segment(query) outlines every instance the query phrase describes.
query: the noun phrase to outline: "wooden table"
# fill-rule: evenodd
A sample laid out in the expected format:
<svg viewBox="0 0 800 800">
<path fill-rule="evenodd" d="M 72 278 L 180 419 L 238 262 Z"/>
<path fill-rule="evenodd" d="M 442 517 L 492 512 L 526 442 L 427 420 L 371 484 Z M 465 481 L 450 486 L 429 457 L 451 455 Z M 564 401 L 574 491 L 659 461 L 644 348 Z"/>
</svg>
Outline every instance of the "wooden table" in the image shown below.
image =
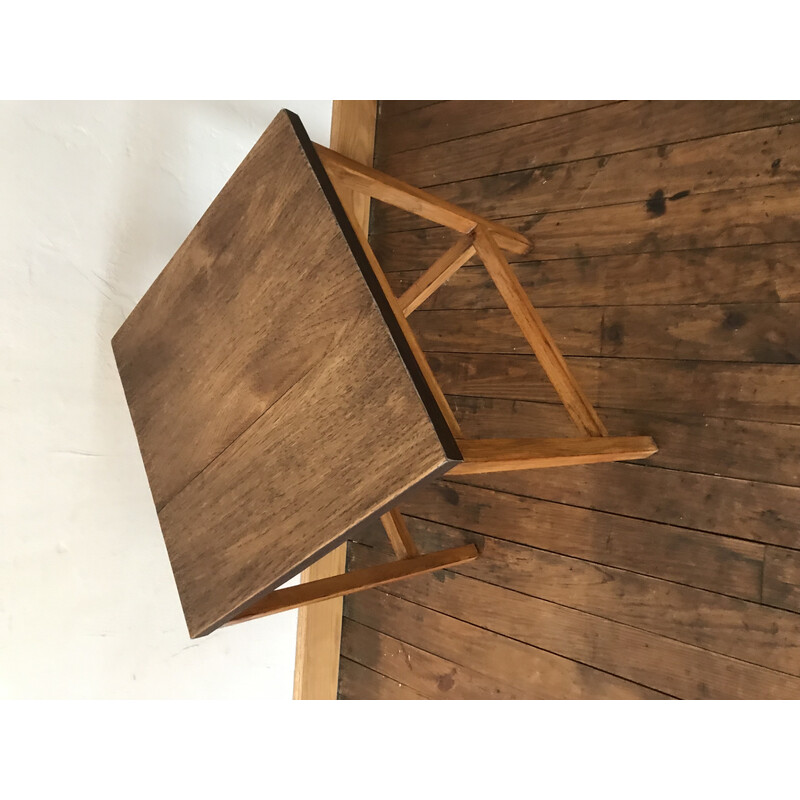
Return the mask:
<svg viewBox="0 0 800 800">
<path fill-rule="evenodd" d="M 421 556 L 396 509 L 409 490 L 450 470 L 464 473 L 644 457 L 656 449 L 649 437 L 609 437 L 569 371 L 502 254 L 502 248 L 523 252 L 530 244 L 521 235 L 312 144 L 297 116 L 284 110 L 273 121 L 112 340 L 114 351 L 191 637 L 202 636 L 221 626 L 474 559 L 478 554 L 473 544 Z M 477 251 L 583 435 L 572 439 L 474 441 L 465 439 L 405 318 Z M 336 192 L 360 191 L 459 230 L 464 236 L 400 299 L 394 297 L 362 231 L 348 217 Z M 274 590 L 377 516 L 383 520 L 398 561 L 290 588 Z"/>
</svg>

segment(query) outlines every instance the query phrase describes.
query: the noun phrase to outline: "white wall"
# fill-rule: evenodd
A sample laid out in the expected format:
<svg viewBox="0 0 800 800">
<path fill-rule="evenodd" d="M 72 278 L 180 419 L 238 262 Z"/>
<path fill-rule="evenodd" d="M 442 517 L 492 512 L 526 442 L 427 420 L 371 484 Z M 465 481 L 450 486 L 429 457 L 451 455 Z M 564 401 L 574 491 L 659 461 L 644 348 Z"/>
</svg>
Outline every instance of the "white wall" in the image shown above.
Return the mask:
<svg viewBox="0 0 800 800">
<path fill-rule="evenodd" d="M 298 112 L 313 140 L 328 143 L 331 101 L 266 101 L 262 102 L 98 103 L 0 103 L 0 697 L 216 697 L 291 698 L 294 659 L 296 611 L 221 630 L 201 640 L 189 640 L 110 345 L 112 336 L 277 111 L 284 106 Z"/>
</svg>

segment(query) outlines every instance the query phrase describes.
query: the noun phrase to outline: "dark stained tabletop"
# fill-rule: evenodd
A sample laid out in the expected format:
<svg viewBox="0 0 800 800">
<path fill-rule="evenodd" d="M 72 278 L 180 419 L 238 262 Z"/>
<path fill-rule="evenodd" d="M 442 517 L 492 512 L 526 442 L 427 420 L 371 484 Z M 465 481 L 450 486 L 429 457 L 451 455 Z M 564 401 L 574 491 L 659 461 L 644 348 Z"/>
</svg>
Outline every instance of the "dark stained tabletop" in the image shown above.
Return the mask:
<svg viewBox="0 0 800 800">
<path fill-rule="evenodd" d="M 207 634 L 347 538 L 348 531 L 392 506 L 402 494 L 420 482 L 446 471 L 460 455 L 298 116 L 283 110 L 273 121 L 112 340 L 113 347 L 191 636 Z"/>
</svg>

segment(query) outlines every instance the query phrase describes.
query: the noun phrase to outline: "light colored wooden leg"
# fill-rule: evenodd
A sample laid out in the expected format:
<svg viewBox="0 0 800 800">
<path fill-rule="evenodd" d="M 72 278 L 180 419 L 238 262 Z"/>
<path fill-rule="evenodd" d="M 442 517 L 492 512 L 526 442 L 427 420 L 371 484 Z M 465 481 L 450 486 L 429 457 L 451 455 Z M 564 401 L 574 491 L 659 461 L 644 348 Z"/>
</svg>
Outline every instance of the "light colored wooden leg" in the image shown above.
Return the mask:
<svg viewBox="0 0 800 800">
<path fill-rule="evenodd" d="M 450 470 L 447 475 L 486 473 L 640 459 L 647 457 L 658 451 L 655 442 L 649 436 L 521 439 L 460 440 L 458 443 L 465 460 Z"/>
<path fill-rule="evenodd" d="M 464 264 L 475 255 L 475 248 L 471 237 L 462 237 L 450 248 L 409 287 L 399 300 L 399 304 L 406 318 L 453 275 Z"/>
<path fill-rule="evenodd" d="M 380 518 L 394 551 L 398 558 L 408 558 L 414 556 L 419 555 L 419 551 L 400 513 L 397 509 L 393 509 Z"/>
<path fill-rule="evenodd" d="M 568 412 L 580 431 L 589 436 L 607 436 L 606 429 L 569 369 L 555 343 L 516 277 L 506 259 L 487 230 L 480 228 L 475 231 L 475 247 L 489 274 Z"/>
<path fill-rule="evenodd" d="M 334 101 L 331 125 L 330 143 L 332 148 L 343 151 L 355 163 L 372 163 L 377 115 L 377 102 L 368 100 Z M 362 221 L 363 227 L 368 228 L 370 209 L 370 196 L 355 192 L 337 185 L 337 194 L 346 193 L 347 199 L 342 200 L 344 206 L 351 209 L 355 218 Z"/>
<path fill-rule="evenodd" d="M 336 699 L 338 688 L 338 674 L 342 621 L 342 599 L 335 598 L 327 602 L 299 609 L 293 694 L 294 699 Z M 343 544 L 303 571 L 301 579 L 304 584 L 311 584 L 321 579 L 340 574 L 345 571 L 347 545 Z"/>
<path fill-rule="evenodd" d="M 505 226 L 479 216 L 404 182 L 352 160 L 317 143 L 315 147 L 328 173 L 338 181 L 355 191 L 360 192 L 444 226 L 463 233 L 469 233 L 479 224 L 491 232 L 501 247 L 517 254 L 527 253 L 531 243 L 525 236 Z"/>
<path fill-rule="evenodd" d="M 445 420 L 453 435 L 457 439 L 462 437 L 460 426 L 442 390 L 431 369 L 426 357 L 400 307 L 398 299 L 396 298 L 363 230 L 356 220 L 350 217 L 351 224 L 369 262 L 394 313 L 402 332 L 423 375 Z M 349 212 L 346 207 L 344 211 Z"/>
<path fill-rule="evenodd" d="M 463 546 L 382 564 L 303 584 L 274 591 L 226 624 L 229 625 L 334 598 L 393 582 L 405 578 L 472 561 L 479 555 L 474 543 Z"/>
</svg>

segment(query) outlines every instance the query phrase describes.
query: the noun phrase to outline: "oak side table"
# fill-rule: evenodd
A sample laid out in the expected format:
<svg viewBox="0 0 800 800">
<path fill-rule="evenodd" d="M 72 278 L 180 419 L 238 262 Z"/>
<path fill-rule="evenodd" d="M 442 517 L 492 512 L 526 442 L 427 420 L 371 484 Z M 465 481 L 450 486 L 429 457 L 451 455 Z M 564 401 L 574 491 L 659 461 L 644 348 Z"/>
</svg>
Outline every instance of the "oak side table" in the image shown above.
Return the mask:
<svg viewBox="0 0 800 800">
<path fill-rule="evenodd" d="M 645 458 L 657 449 L 649 436 L 611 437 L 584 395 L 502 253 L 525 253 L 531 244 L 518 233 L 312 143 L 298 117 L 285 109 L 278 114 L 113 338 L 113 348 L 191 638 L 208 634 L 216 628 L 472 560 L 479 555 L 473 544 L 420 555 L 397 509 L 408 491 L 447 472 L 461 474 Z M 579 430 L 576 438 L 466 440 L 405 318 L 477 253 Z M 349 219 L 336 191 L 362 193 L 458 231 L 462 236 L 399 299 L 394 296 L 362 230 Z M 358 526 L 380 517 L 398 560 L 289 588 L 275 589 L 349 537 Z"/>
</svg>

